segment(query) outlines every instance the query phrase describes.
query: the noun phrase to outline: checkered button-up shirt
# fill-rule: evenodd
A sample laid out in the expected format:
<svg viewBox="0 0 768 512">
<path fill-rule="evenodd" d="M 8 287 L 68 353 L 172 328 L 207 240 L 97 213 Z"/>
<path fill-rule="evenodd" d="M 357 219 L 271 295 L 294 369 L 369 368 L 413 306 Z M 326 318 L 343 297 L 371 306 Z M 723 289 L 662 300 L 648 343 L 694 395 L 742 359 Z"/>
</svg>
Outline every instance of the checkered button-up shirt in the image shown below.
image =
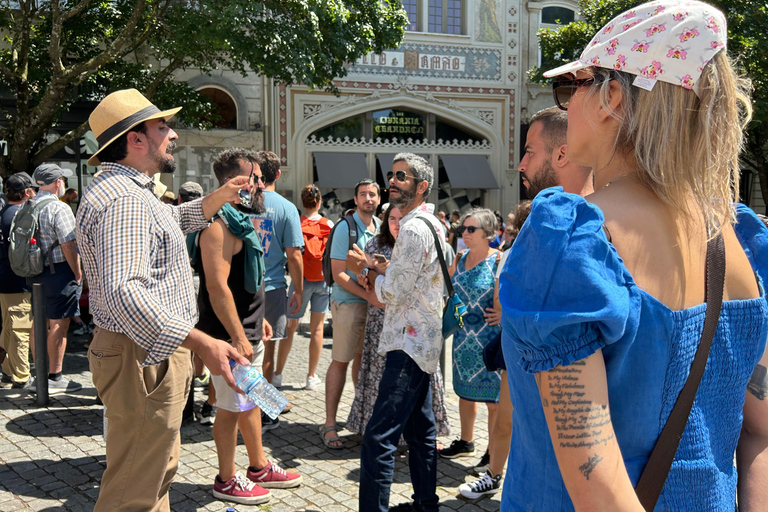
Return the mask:
<svg viewBox="0 0 768 512">
<path fill-rule="evenodd" d="M 148 355 L 142 366 L 158 364 L 169 357 L 184 340 L 198 320 L 198 314 L 191 270 L 186 250 L 185 233 L 203 229 L 209 224 L 203 215 L 202 198 L 176 207 L 163 203 L 153 194 L 154 182 L 148 176 L 132 168 L 112 163 L 105 163 L 100 174 L 85 191 L 77 213 L 77 240 L 90 290 L 90 307 L 96 326 L 126 335 L 147 351 Z"/>
<path fill-rule="evenodd" d="M 60 245 L 75 239 L 75 217 L 70 207 L 58 199 L 53 193 L 46 191 L 40 191 L 33 200 L 37 202 L 48 197 L 55 199 L 43 205 L 38 218 L 39 225 L 37 241 L 42 252 L 46 255 L 45 264 L 49 263 L 51 256 L 54 263 L 61 263 L 67 261 Z M 58 240 L 59 244 L 48 254 L 50 247 Z"/>
</svg>

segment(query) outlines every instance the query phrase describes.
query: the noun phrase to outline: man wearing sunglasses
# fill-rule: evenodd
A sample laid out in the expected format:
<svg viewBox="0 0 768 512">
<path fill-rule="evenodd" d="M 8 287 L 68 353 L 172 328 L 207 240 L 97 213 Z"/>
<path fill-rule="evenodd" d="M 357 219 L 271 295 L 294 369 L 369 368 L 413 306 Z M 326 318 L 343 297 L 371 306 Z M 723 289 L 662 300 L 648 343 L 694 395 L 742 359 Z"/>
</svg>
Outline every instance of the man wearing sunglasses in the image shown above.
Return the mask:
<svg viewBox="0 0 768 512">
<path fill-rule="evenodd" d="M 436 470 L 437 456 L 435 419 L 432 410 L 430 375 L 436 371 L 442 347 L 442 303 L 444 282 L 437 253 L 436 240 L 432 232 L 441 233 L 440 222 L 434 215 L 434 205 L 426 203 L 433 181 L 434 172 L 428 162 L 415 154 L 401 153 L 394 157 L 392 171 L 388 173 L 391 202 L 398 206 L 403 216 L 400 222 L 400 232 L 388 266 L 368 267 L 363 271 L 380 301 L 386 305 L 385 314 L 378 352 L 387 357 L 376 403 L 364 434 L 361 455 L 359 510 L 384 512 L 388 510 L 430 512 L 438 511 L 438 497 L 436 493 Z M 414 502 L 388 508 L 394 464 L 394 456 L 401 434 L 408 443 L 412 483 L 414 488 Z M 348 259 L 348 265 L 353 266 L 362 252 L 355 248 Z M 443 238 L 438 238 L 444 253 L 446 245 Z"/>
<path fill-rule="evenodd" d="M 593 192 L 590 168 L 578 166 L 570 162 L 567 157 L 567 112 L 556 107 L 550 107 L 536 113 L 531 119 L 528 130 L 524 155 L 518 167 L 528 196 L 532 200 L 542 190 L 555 186 L 562 186 L 565 191 L 585 196 Z"/>
</svg>

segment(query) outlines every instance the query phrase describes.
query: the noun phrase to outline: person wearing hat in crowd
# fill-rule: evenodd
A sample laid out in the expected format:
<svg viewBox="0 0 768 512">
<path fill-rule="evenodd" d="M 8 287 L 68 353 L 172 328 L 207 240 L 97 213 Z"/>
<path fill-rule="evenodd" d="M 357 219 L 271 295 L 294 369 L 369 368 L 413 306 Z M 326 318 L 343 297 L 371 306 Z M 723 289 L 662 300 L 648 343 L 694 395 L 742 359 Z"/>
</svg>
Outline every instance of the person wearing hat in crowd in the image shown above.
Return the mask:
<svg viewBox="0 0 768 512">
<path fill-rule="evenodd" d="M 177 204 L 177 199 L 175 194 L 171 191 L 167 190 L 161 197 L 161 199 L 164 203 L 168 204 L 173 205 Z"/>
<path fill-rule="evenodd" d="M 203 197 L 204 193 L 202 188 L 199 184 L 195 182 L 190 181 L 182 184 L 179 189 L 178 194 L 177 200 L 178 204 L 181 204 Z"/>
<path fill-rule="evenodd" d="M 31 301 L 31 290 L 25 278 L 17 276 L 11 268 L 8 256 L 9 250 L 9 239 L 12 221 L 16 213 L 24 202 L 36 196 L 38 186 L 27 173 L 20 172 L 12 175 L 6 180 L 6 185 L 8 204 L 0 210 L 0 310 L 2 310 L 2 332 L 0 336 L 0 342 L 6 355 L 2 363 L 3 381 L 10 381 L 13 388 L 28 388 L 35 382 L 30 373 L 29 356 L 30 339 L 32 332 Z"/>
<path fill-rule="evenodd" d="M 171 153 L 178 135 L 165 123 L 181 109 L 160 110 L 135 89 L 116 91 L 102 100 L 88 119 L 100 148 L 88 161 L 89 166 L 102 165 L 102 172 L 83 193 L 77 216 L 77 236 L 90 289 L 90 305 L 96 327 L 88 356 L 94 384 L 104 404 L 107 422 L 106 465 L 95 512 L 121 510 L 170 511 L 168 491 L 177 469 L 180 449 L 179 427 L 192 376 L 191 350 L 200 356 L 213 375 L 221 375 L 229 386 L 237 390 L 229 365 L 230 359 L 247 366 L 248 362 L 229 344 L 194 329 L 198 314 L 184 233 L 203 229 L 224 204 L 233 201 L 238 204 L 240 189 L 251 190 L 247 177 L 236 177 L 206 197 L 174 207 L 163 203 L 154 195 L 154 174 L 174 172 L 175 162 Z"/>
<path fill-rule="evenodd" d="M 768 229 L 748 207 L 737 203 L 740 177 L 739 156 L 751 110 L 748 82 L 737 76 L 726 52 L 727 35 L 726 18 L 717 8 L 699 1 L 662 0 L 643 4 L 617 16 L 599 30 L 577 61 L 544 73 L 552 78 L 555 103 L 568 114 L 567 157 L 571 162 L 594 169 L 594 193 L 584 198 L 552 187 L 537 194 L 528 218 L 513 245 L 498 283 L 502 316 L 502 345 L 506 360 L 514 426 L 500 510 L 721 511 L 762 511 L 768 510 L 768 352 L 768 304 L 762 285 L 768 277 Z M 686 382 L 701 367 L 701 382 L 693 382 L 692 408 L 681 413 L 682 433 L 671 431 L 672 446 L 659 441 Z M 659 454 L 671 458 L 668 471 L 653 462 Z M 704 356 L 702 366 L 691 365 L 699 348 Z M 711 348 L 701 333 L 712 332 Z"/>
<path fill-rule="evenodd" d="M 38 221 L 39 225 L 37 243 L 45 257 L 43 273 L 30 279 L 31 282 L 44 284 L 48 337 L 47 343 L 49 360 L 49 372 L 48 385 L 50 394 L 77 392 L 81 389 L 82 385 L 63 376 L 63 362 L 67 341 L 67 334 L 71 318 L 79 316 L 79 300 L 82 289 L 82 275 L 79 255 L 75 237 L 75 217 L 70 207 L 59 200 L 65 191 L 65 178 L 73 175 L 70 169 L 63 169 L 55 164 L 49 163 L 38 166 L 33 172 L 32 179 L 39 187 L 37 195 L 32 199 L 38 207 L 39 213 Z"/>
</svg>

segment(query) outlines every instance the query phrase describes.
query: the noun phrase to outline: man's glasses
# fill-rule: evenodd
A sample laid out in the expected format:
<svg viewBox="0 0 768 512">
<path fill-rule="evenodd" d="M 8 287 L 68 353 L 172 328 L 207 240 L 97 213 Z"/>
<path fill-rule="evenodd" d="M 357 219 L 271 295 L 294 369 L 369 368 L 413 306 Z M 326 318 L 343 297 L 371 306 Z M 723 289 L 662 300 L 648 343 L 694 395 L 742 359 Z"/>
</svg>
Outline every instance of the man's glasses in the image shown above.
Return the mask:
<svg viewBox="0 0 768 512">
<path fill-rule="evenodd" d="M 401 170 L 400 170 L 396 172 L 389 171 L 386 176 L 388 182 L 390 180 L 394 177 L 400 182 L 404 182 L 408 179 L 416 179 L 416 178 L 412 176 L 408 176 L 405 171 Z"/>
<path fill-rule="evenodd" d="M 473 234 L 477 231 L 483 229 L 477 226 L 468 226 L 462 225 L 457 228 L 457 231 L 460 236 L 464 234 L 465 231 L 471 234 Z"/>
</svg>

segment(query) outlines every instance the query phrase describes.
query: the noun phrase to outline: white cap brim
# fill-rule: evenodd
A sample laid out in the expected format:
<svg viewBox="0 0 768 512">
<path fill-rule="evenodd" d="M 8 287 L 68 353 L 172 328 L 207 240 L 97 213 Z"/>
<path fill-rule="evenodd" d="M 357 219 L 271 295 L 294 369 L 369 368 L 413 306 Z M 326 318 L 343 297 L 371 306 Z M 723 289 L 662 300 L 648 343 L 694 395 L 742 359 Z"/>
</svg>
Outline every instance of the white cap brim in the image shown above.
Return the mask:
<svg viewBox="0 0 768 512">
<path fill-rule="evenodd" d="M 543 77 L 550 78 L 562 75 L 568 73 L 575 73 L 575 72 L 586 68 L 590 66 L 590 64 L 586 64 L 582 62 L 577 60 L 553 69 L 548 71 L 543 74 Z"/>
</svg>

